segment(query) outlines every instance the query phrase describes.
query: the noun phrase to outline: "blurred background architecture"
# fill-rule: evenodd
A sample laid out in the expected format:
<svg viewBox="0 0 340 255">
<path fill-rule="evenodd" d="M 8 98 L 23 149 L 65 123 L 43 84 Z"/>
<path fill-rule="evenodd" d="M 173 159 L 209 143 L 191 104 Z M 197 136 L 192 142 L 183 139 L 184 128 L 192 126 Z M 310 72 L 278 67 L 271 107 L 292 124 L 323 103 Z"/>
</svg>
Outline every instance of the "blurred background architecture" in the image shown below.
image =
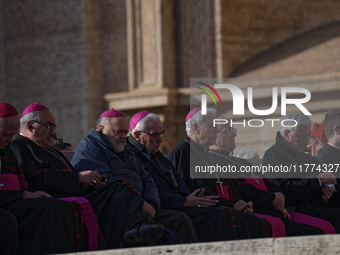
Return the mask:
<svg viewBox="0 0 340 255">
<path fill-rule="evenodd" d="M 135 113 L 142 110 L 153 111 L 161 116 L 166 130 L 162 152 L 167 155 L 185 136 L 184 119 L 190 108 L 190 78 L 226 78 L 231 77 L 253 79 L 302 77 L 300 84 L 295 86 L 305 87 L 312 92 L 312 98 L 306 106 L 312 114 L 311 119 L 320 123 L 325 112 L 333 108 L 340 108 L 340 1 L 334 0 L 186 0 L 0 0 L 0 99 L 13 104 L 21 112 L 29 103 L 38 102 L 50 108 L 56 117 L 58 135 L 76 147 L 81 138 L 87 134 L 89 128 L 94 128 L 96 120 L 100 113 L 112 107 L 125 113 L 130 117 Z M 238 128 L 237 148 L 248 147 L 255 148 L 262 157 L 264 147 L 272 145 L 277 128 L 262 128 L 260 133 L 250 128 Z M 260 106 L 271 106 L 271 87 L 267 84 L 249 84 L 256 90 L 254 104 Z M 275 84 L 275 86 L 294 86 L 294 84 Z M 243 118 L 255 118 L 248 113 Z M 223 113 L 227 118 L 231 111 Z M 278 109 L 276 117 L 280 118 Z"/>
</svg>

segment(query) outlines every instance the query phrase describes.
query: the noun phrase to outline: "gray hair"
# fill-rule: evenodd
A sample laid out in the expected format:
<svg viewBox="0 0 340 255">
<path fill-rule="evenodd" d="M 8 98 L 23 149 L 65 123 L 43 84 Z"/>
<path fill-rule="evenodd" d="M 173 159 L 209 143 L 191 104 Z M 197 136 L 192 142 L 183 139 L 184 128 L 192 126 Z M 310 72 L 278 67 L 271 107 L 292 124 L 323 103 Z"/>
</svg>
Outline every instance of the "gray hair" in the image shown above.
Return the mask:
<svg viewBox="0 0 340 255">
<path fill-rule="evenodd" d="M 334 127 L 340 125 L 340 110 L 333 110 L 325 114 L 324 121 L 323 120 L 324 127 L 324 131 L 328 139 L 332 138 L 332 137 L 334 134 Z"/>
<path fill-rule="evenodd" d="M 109 123 L 110 117 L 99 117 L 96 122 L 96 130 L 100 124 L 101 125 L 105 126 Z"/>
<path fill-rule="evenodd" d="M 154 119 L 158 119 L 160 122 L 160 118 L 157 114 L 153 113 L 149 113 L 139 120 L 139 121 L 133 129 L 131 130 L 130 131 L 133 137 L 135 133 L 136 132 L 141 131 L 145 131 L 147 125 L 147 121 L 152 118 Z"/>
<path fill-rule="evenodd" d="M 40 116 L 40 112 L 42 111 L 34 111 L 30 112 L 26 114 L 20 118 L 20 130 L 26 130 L 26 123 L 31 120 L 38 120 Z"/>
<path fill-rule="evenodd" d="M 281 121 L 280 130 L 279 130 L 281 135 L 283 136 L 285 130 L 289 130 L 293 133 L 297 130 L 300 125 L 307 125 L 311 126 L 312 123 L 309 117 L 300 112 L 291 112 L 293 113 L 289 113 L 282 117 Z M 285 126 L 282 125 L 283 121 Z M 294 125 L 297 123 L 297 124 L 295 127 Z"/>
<path fill-rule="evenodd" d="M 201 110 L 192 115 L 187 121 L 186 124 L 186 132 L 189 137 L 192 133 L 193 135 L 193 128 L 194 124 L 198 124 L 200 126 L 204 123 L 207 116 L 210 115 L 216 115 L 216 109 L 212 108 L 207 108 L 207 115 L 202 115 Z"/>
</svg>

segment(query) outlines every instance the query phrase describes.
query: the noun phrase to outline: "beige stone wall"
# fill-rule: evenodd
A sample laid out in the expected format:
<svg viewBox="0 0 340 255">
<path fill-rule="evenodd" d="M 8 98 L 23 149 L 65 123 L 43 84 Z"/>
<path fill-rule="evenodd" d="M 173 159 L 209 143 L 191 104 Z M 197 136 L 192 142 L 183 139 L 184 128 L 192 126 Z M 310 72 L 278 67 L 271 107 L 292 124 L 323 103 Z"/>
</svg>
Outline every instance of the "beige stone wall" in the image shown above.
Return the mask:
<svg viewBox="0 0 340 255">
<path fill-rule="evenodd" d="M 257 54 L 271 47 L 292 37 L 323 25 L 335 22 L 340 20 L 340 2 L 335 0 L 315 1 L 316 0 L 306 1 L 296 1 L 292 0 L 282 1 L 261 0 L 255 1 L 250 0 L 242 1 L 225 1 L 221 0 L 221 6 L 223 15 L 222 26 L 223 48 L 223 59 L 225 60 L 223 68 L 223 76 L 227 77 L 241 64 Z M 292 45 L 292 49 L 296 46 Z"/>
<path fill-rule="evenodd" d="M 190 108 L 190 78 L 209 78 L 234 76 L 251 78 L 326 75 L 336 79 L 338 71 L 339 57 L 338 37 L 340 16 L 338 11 L 340 4 L 337 0 L 272 1 L 268 0 L 189 0 L 185 1 L 167 0 L 109 0 L 105 1 L 77 0 L 62 1 L 58 0 L 0 0 L 0 97 L 16 105 L 19 111 L 32 102 L 39 102 L 50 107 L 56 116 L 59 136 L 76 145 L 94 124 L 99 114 L 106 109 L 113 107 L 130 115 L 142 110 L 148 110 L 161 114 L 167 131 L 162 149 L 166 155 L 185 137 L 184 120 Z M 338 90 L 327 91 L 320 85 L 313 94 L 313 119 L 318 120 L 331 107 L 337 106 L 336 99 Z M 246 136 L 241 141 L 241 134 L 238 139 L 240 146 L 250 145 L 263 146 L 271 142 L 268 138 L 258 134 L 257 139 Z M 257 101 L 264 106 L 270 102 L 270 98 L 259 97 Z M 326 103 L 328 96 L 332 95 L 332 106 Z"/>
<path fill-rule="evenodd" d="M 2 85 L 6 96 L 2 99 L 15 105 L 20 113 L 29 103 L 38 102 L 45 105 L 51 109 L 56 118 L 58 128 L 57 132 L 59 136 L 76 145 L 82 136 L 87 131 L 86 96 L 85 84 L 86 80 L 85 71 L 84 17 L 84 8 L 83 1 L 74 0 L 68 1 L 56 1 L 34 0 L 30 1 L 18 0 L 0 0 L 2 25 L 0 33 L 3 37 L 0 53 L 4 63 L 5 79 Z"/>
</svg>

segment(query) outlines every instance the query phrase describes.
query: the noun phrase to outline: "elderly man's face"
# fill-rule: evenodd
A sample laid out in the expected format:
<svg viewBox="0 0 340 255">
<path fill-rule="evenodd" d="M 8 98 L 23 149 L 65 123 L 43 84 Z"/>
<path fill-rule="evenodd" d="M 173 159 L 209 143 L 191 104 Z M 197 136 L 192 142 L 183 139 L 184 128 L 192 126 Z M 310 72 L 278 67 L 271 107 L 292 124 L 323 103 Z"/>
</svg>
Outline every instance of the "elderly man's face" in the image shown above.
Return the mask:
<svg viewBox="0 0 340 255">
<path fill-rule="evenodd" d="M 236 148 L 235 139 L 235 138 L 237 135 L 236 131 L 234 128 L 230 127 L 230 125 L 228 122 L 227 124 L 219 125 L 217 125 L 217 130 L 218 132 L 216 138 L 216 144 L 220 149 L 224 151 L 231 152 Z"/>
<path fill-rule="evenodd" d="M 124 150 L 126 142 L 126 136 L 128 132 L 128 123 L 125 117 L 114 117 L 110 118 L 108 123 L 104 125 L 102 130 L 101 130 L 106 140 L 109 141 L 112 146 L 114 151 L 116 152 L 120 152 Z M 97 128 L 100 129 L 100 126 Z"/>
<path fill-rule="evenodd" d="M 297 129 L 294 133 L 288 130 L 284 130 L 284 138 L 291 149 L 298 152 L 304 152 L 306 148 L 306 147 L 309 143 L 309 138 L 311 134 L 311 126 L 309 125 L 299 125 Z"/>
<path fill-rule="evenodd" d="M 196 138 L 195 142 L 199 143 L 201 146 L 206 147 L 214 144 L 216 139 L 216 132 L 217 132 L 216 128 L 213 127 L 213 120 L 215 117 L 214 115 L 210 114 L 208 114 L 205 118 L 205 120 L 203 124 L 196 129 Z"/>
<path fill-rule="evenodd" d="M 0 149 L 2 149 L 12 142 L 13 138 L 14 135 L 18 133 L 20 123 L 19 118 L 19 116 L 13 116 L 9 117 L 1 117 L 0 120 Z"/>
<path fill-rule="evenodd" d="M 55 138 L 56 134 L 54 128 L 56 126 L 55 121 L 55 119 L 51 111 L 47 110 L 42 110 L 44 111 L 41 111 L 39 116 L 35 120 L 40 122 L 41 123 L 36 122 L 33 120 L 28 121 L 29 123 L 32 127 L 32 133 L 31 133 L 29 138 L 38 144 L 44 147 L 49 146 L 53 146 L 55 143 Z"/>
<path fill-rule="evenodd" d="M 143 144 L 145 148 L 153 154 L 159 151 L 160 146 L 162 142 L 162 136 L 160 135 L 163 131 L 163 125 L 161 121 L 157 119 L 153 118 L 149 118 L 147 121 L 147 126 L 146 124 L 145 130 L 138 130 L 144 132 L 138 132 L 138 136 L 137 140 L 142 144 Z"/>
</svg>

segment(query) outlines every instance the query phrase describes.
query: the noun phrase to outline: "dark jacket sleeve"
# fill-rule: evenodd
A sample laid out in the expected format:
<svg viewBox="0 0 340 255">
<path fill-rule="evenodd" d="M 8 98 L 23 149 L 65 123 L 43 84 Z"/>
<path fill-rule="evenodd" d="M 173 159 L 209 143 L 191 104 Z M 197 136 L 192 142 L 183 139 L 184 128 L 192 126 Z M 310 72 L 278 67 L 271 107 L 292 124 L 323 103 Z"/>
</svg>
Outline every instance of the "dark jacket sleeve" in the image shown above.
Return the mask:
<svg viewBox="0 0 340 255">
<path fill-rule="evenodd" d="M 180 196 L 177 195 L 172 192 L 168 192 L 163 190 L 164 191 L 159 191 L 159 195 L 161 203 L 161 208 L 164 209 L 178 209 L 183 208 L 184 203 L 186 199 L 186 197 Z"/>
<path fill-rule="evenodd" d="M 143 166 L 140 170 L 140 174 L 144 187 L 144 191 L 142 195 L 143 199 L 150 204 L 157 210 L 161 207 L 158 189 L 157 188 L 155 184 L 153 179 L 145 168 L 145 166 Z"/>
<path fill-rule="evenodd" d="M 11 144 L 11 148 L 17 157 L 18 163 L 20 167 L 28 182 L 29 186 L 33 189 L 38 190 L 42 190 L 52 195 L 59 196 L 65 196 L 74 195 L 78 194 L 79 182 L 78 172 L 71 172 L 67 170 L 58 169 L 50 162 L 46 152 L 35 144 L 31 145 L 28 143 L 18 143 L 14 142 Z"/>
<path fill-rule="evenodd" d="M 105 154 L 101 152 L 101 150 L 88 146 L 84 146 L 83 141 L 82 140 L 80 144 L 79 145 L 72 158 L 71 163 L 78 173 L 87 170 L 99 171 L 97 172 L 102 175 L 103 175 L 108 178 L 109 178 L 111 174 L 111 170 L 107 162 L 107 160 Z"/>
<path fill-rule="evenodd" d="M 138 192 L 139 192 L 143 199 L 155 208 L 156 210 L 160 208 L 160 203 L 157 188 L 149 174 L 144 168 L 143 164 L 139 164 L 132 155 L 125 155 L 120 158 L 108 149 L 101 146 L 94 141 L 89 139 L 85 140 L 82 140 L 77 149 L 73 157 L 71 162 L 77 171 L 89 170 L 97 170 L 102 175 L 108 178 L 108 183 L 112 182 L 118 179 L 123 179 Z"/>
<path fill-rule="evenodd" d="M 177 148 L 171 152 L 168 156 L 168 160 L 172 163 L 178 172 L 181 177 L 182 178 L 186 181 L 188 179 L 190 179 L 190 162 L 189 160 L 185 161 L 182 160 L 186 159 L 190 159 L 190 155 L 189 153 L 189 158 L 186 152 L 185 153 L 184 151 L 185 155 L 183 155 L 183 150 L 178 150 Z"/>
</svg>

